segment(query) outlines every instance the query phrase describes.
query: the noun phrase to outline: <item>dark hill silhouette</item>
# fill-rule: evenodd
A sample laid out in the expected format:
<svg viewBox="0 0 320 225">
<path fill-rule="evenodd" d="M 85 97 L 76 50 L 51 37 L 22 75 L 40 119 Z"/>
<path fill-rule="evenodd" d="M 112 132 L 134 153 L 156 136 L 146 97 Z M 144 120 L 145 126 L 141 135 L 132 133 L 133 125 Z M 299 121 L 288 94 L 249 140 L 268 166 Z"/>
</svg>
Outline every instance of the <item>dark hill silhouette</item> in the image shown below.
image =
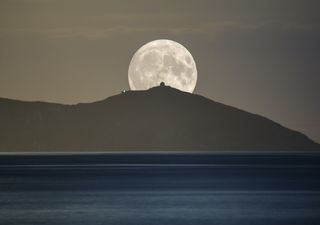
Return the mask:
<svg viewBox="0 0 320 225">
<path fill-rule="evenodd" d="M 189 150 L 313 150 L 320 150 L 320 145 L 314 142 L 301 133 L 286 128 L 264 117 L 246 112 L 208 99 L 201 96 L 187 93 L 165 86 L 159 86 L 146 91 L 128 91 L 98 102 L 73 105 L 66 105 L 38 102 L 27 102 L 5 99 L 0 99 L 0 151 L 78 151 L 153 150 L 172 150 L 176 151 Z"/>
</svg>

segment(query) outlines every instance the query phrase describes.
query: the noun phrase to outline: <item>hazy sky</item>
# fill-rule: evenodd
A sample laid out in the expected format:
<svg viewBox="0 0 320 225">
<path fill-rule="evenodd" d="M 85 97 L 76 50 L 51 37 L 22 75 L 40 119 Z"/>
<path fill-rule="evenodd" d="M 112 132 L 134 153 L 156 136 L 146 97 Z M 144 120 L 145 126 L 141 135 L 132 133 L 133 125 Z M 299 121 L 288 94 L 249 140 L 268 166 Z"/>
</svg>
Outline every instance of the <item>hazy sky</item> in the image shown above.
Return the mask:
<svg viewBox="0 0 320 225">
<path fill-rule="evenodd" d="M 127 77 L 128 66 L 134 52 L 145 43 L 155 39 L 172 39 L 186 46 L 196 60 L 198 71 L 198 81 L 195 92 L 217 101 L 265 116 L 295 130 L 299 130 L 320 143 L 320 22 L 320 1 L 292 0 L 222 0 L 218 1 L 210 0 L 205 1 L 167 0 L 156 1 L 146 0 L 109 0 L 0 0 L 0 97 L 28 100 L 36 100 L 65 103 L 90 102 L 103 99 L 129 88 Z"/>
</svg>

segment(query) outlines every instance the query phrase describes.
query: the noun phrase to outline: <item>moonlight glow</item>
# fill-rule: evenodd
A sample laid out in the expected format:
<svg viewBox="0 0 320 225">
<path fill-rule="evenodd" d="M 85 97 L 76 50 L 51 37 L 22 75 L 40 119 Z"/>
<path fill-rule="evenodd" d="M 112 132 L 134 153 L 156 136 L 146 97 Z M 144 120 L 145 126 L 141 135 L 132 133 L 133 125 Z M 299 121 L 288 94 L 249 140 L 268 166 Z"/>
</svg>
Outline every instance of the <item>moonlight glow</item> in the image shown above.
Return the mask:
<svg viewBox="0 0 320 225">
<path fill-rule="evenodd" d="M 192 93 L 196 85 L 197 77 L 197 71 L 195 62 L 191 54 L 185 47 L 178 43 L 170 40 L 155 40 L 144 45 L 135 53 L 130 63 L 128 73 L 129 85 L 132 90 L 144 90 L 156 86 L 163 82 L 167 85 L 180 90 Z"/>
</svg>

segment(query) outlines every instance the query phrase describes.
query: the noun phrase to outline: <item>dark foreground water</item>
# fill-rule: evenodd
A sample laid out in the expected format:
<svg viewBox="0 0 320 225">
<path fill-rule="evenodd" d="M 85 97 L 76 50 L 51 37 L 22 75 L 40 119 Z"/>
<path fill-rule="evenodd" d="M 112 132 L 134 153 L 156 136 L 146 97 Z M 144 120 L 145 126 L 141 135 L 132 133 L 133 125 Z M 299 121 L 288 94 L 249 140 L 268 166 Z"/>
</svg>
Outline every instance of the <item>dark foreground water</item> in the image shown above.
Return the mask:
<svg viewBox="0 0 320 225">
<path fill-rule="evenodd" d="M 203 154 L 168 154 L 124 153 L 122 154 L 59 155 L 0 156 L 0 224 L 7 225 L 44 225 L 49 224 L 66 225 L 96 225 L 100 224 L 113 225 L 216 225 L 271 225 L 276 224 L 287 225 L 320 225 L 320 154 L 307 153 L 301 154 Z"/>
</svg>

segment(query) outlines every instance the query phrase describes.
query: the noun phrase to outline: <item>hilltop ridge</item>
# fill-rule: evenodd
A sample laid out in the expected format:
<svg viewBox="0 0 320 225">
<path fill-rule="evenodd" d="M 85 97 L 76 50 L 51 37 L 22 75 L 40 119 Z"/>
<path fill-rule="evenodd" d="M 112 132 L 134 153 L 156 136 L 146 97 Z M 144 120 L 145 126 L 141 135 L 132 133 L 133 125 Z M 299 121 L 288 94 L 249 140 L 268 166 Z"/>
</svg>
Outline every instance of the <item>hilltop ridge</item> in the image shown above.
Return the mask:
<svg viewBox="0 0 320 225">
<path fill-rule="evenodd" d="M 314 142 L 302 133 L 289 129 L 264 117 L 213 101 L 202 96 L 183 92 L 168 86 L 160 86 L 143 91 L 128 91 L 97 102 L 72 105 L 67 105 L 37 102 L 27 102 L 5 99 L 0 99 L 0 135 L 1 139 L 0 148 L 1 152 L 28 151 L 115 151 L 121 150 L 130 151 L 172 151 L 197 150 L 201 151 L 228 150 L 235 151 L 239 150 L 246 151 L 290 150 L 294 151 L 313 150 L 320 150 L 320 145 Z"/>
</svg>

